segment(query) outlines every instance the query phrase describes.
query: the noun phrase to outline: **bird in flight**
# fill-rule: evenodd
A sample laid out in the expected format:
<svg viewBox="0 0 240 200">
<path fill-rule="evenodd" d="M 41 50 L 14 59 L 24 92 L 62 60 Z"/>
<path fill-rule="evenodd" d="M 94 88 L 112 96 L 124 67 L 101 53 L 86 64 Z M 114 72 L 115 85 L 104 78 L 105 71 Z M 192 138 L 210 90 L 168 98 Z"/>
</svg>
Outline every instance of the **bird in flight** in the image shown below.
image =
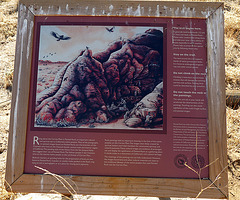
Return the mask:
<svg viewBox="0 0 240 200">
<path fill-rule="evenodd" d="M 53 31 L 52 30 L 51 35 L 57 39 L 57 41 L 64 40 L 68 40 L 72 38 L 67 36 L 61 35 L 59 34 Z"/>
<path fill-rule="evenodd" d="M 111 28 L 107 28 L 106 26 L 106 30 L 109 32 L 113 32 L 113 31 L 115 27 L 114 26 Z"/>
</svg>

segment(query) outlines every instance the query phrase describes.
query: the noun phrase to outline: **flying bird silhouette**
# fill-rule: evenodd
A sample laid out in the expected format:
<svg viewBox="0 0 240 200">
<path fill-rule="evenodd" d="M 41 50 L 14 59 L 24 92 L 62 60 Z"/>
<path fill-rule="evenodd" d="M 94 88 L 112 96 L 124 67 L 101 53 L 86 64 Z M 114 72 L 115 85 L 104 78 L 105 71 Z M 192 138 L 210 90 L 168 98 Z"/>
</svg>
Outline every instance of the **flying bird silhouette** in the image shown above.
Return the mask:
<svg viewBox="0 0 240 200">
<path fill-rule="evenodd" d="M 110 28 L 105 27 L 108 32 L 113 32 L 113 31 L 115 27 L 113 26 L 114 27 Z"/>
<path fill-rule="evenodd" d="M 57 39 L 57 41 L 64 40 L 68 40 L 72 38 L 67 36 L 61 35 L 59 34 L 53 31 L 52 30 L 51 35 Z"/>
</svg>

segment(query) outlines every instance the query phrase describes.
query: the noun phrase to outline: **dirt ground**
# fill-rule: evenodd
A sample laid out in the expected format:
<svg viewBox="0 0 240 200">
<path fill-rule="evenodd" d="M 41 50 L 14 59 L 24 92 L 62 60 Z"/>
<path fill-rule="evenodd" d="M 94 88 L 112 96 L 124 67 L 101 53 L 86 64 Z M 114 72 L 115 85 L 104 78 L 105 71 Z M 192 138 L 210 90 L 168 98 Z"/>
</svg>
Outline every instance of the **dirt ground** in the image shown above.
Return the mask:
<svg viewBox="0 0 240 200">
<path fill-rule="evenodd" d="M 0 199 L 13 199 L 20 198 L 23 194 L 8 193 L 4 187 L 4 180 L 6 164 L 7 144 L 9 129 L 9 124 L 11 100 L 12 72 L 13 72 L 15 47 L 17 24 L 17 0 L 0 0 L 0 76 Z M 240 86 L 240 0 L 227 0 L 225 3 L 225 42 L 226 52 L 225 56 L 226 78 L 225 82 L 226 84 L 226 89 L 231 90 L 239 90 Z M 228 156 L 229 164 L 228 168 L 229 180 L 229 200 L 240 200 L 240 108 L 234 109 L 226 107 L 227 117 Z M 47 197 L 40 196 L 42 197 L 32 197 L 28 199 L 47 199 Z M 82 199 L 91 199 L 91 197 L 85 197 Z"/>
</svg>

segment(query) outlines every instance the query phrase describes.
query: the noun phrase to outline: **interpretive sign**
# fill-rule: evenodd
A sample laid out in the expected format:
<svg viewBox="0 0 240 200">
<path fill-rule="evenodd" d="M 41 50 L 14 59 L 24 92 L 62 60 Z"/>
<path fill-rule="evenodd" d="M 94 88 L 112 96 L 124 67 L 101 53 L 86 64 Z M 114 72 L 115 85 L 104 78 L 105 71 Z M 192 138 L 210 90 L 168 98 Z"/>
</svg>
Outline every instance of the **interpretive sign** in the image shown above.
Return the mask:
<svg viewBox="0 0 240 200">
<path fill-rule="evenodd" d="M 15 77 L 12 108 L 6 179 L 14 190 L 25 192 L 49 192 L 53 187 L 59 192 L 68 193 L 55 178 L 44 175 L 43 169 L 59 175 L 67 175 L 79 188 L 79 193 L 84 194 L 133 195 L 167 197 L 196 197 L 203 188 L 213 186 L 201 193 L 202 197 L 217 198 L 227 198 L 227 176 L 224 170 L 227 164 L 226 156 L 224 71 L 223 18 L 222 3 L 196 3 L 160 2 L 148 2 L 114 1 L 110 3 L 102 2 L 71 2 L 67 4 L 52 5 L 44 1 L 33 2 L 24 0 L 19 3 L 19 22 L 15 68 Z"/>
</svg>

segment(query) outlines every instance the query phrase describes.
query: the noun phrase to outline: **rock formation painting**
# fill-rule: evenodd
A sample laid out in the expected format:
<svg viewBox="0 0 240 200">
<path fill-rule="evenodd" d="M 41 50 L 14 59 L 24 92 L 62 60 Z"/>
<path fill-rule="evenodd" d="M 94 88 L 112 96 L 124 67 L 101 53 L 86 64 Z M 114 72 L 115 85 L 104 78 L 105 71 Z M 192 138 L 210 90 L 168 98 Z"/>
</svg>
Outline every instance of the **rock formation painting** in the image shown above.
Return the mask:
<svg viewBox="0 0 240 200">
<path fill-rule="evenodd" d="M 41 29 L 40 34 L 40 40 L 38 70 L 36 93 L 35 118 L 35 127 L 41 126 L 46 127 L 112 128 L 123 129 L 162 129 L 163 119 L 163 39 L 162 28 L 142 27 L 103 27 L 48 26 Z"/>
</svg>

